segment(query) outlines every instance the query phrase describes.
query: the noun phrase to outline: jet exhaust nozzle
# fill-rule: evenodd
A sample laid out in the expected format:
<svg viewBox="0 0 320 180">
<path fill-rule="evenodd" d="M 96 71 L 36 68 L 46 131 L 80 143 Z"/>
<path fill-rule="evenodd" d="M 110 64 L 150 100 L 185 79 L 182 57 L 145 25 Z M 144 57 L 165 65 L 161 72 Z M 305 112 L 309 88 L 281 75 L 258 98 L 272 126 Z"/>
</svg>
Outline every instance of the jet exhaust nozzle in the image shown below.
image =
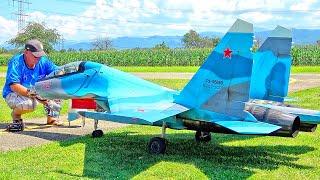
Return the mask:
<svg viewBox="0 0 320 180">
<path fill-rule="evenodd" d="M 297 116 L 290 114 L 281 112 L 281 111 L 255 105 L 247 105 L 246 110 L 252 114 L 259 121 L 279 126 L 282 128 L 270 134 L 272 136 L 292 137 L 296 137 L 298 135 L 300 127 L 300 120 L 299 116 Z"/>
<path fill-rule="evenodd" d="M 305 132 L 315 132 L 316 128 L 317 128 L 317 124 L 313 124 L 301 123 L 299 130 Z"/>
</svg>

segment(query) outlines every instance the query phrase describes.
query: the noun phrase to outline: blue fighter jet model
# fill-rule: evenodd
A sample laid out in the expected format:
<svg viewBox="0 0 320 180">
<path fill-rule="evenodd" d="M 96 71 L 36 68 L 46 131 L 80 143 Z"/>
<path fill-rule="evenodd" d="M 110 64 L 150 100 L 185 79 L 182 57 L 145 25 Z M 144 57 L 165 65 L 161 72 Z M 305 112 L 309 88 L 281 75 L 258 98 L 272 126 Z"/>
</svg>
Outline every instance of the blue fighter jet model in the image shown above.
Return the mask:
<svg viewBox="0 0 320 180">
<path fill-rule="evenodd" d="M 95 120 L 95 131 L 91 134 L 95 137 L 102 136 L 103 132 L 97 129 L 98 120 L 103 120 L 124 123 L 158 126 L 162 127 L 161 137 L 155 137 L 150 140 L 148 147 L 150 152 L 156 154 L 164 153 L 167 145 L 165 138 L 166 128 L 195 130 L 195 140 L 207 142 L 211 140 L 210 132 L 249 135 L 264 135 L 294 137 L 298 134 L 300 126 L 300 115 L 277 109 L 266 104 L 257 103 L 249 99 L 253 59 L 251 49 L 253 42 L 253 25 L 238 19 L 232 26 L 189 82 L 181 91 L 175 91 L 147 81 L 126 73 L 98 63 L 88 61 L 70 63 L 63 66 L 40 81 L 36 83 L 35 87 L 40 96 L 50 99 L 88 98 L 95 100 L 99 107 L 97 111 L 78 110 L 78 114 Z M 256 96 L 252 93 L 253 97 L 259 100 L 260 96 Z"/>
</svg>

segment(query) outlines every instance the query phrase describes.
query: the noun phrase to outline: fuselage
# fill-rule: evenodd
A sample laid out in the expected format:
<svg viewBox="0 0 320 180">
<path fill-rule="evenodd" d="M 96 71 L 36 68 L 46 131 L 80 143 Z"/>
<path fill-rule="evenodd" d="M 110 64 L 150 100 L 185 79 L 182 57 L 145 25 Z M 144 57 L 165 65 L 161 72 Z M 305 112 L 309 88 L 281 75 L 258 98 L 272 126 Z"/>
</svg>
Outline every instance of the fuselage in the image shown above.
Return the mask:
<svg viewBox="0 0 320 180">
<path fill-rule="evenodd" d="M 177 101 L 180 92 L 158 85 L 135 76 L 98 63 L 88 61 L 86 62 L 75 62 L 63 66 L 42 80 L 36 83 L 36 89 L 40 96 L 50 99 L 94 98 L 99 105 L 107 111 L 111 109 L 116 110 L 122 107 L 135 106 L 140 103 L 151 103 L 158 104 L 169 102 L 179 103 Z M 193 128 L 194 124 L 189 122 L 204 122 L 203 128 L 212 129 L 220 129 L 213 123 L 217 121 L 228 121 L 239 120 L 238 116 L 232 116 L 214 112 L 204 108 L 188 107 L 190 110 L 177 115 L 176 120 L 186 122 L 186 126 L 190 125 L 191 126 L 186 128 Z M 271 122 L 266 118 L 260 120 L 264 122 L 280 125 L 288 124 L 288 129 L 290 129 L 297 116 L 310 118 L 319 117 L 316 111 L 309 111 L 313 114 L 318 116 L 306 116 L 305 111 L 300 109 L 281 106 L 269 105 L 262 105 L 267 109 L 272 109 L 278 113 L 276 122 Z M 269 110 L 265 112 L 267 117 Z M 318 122 L 318 118 L 315 123 Z"/>
</svg>

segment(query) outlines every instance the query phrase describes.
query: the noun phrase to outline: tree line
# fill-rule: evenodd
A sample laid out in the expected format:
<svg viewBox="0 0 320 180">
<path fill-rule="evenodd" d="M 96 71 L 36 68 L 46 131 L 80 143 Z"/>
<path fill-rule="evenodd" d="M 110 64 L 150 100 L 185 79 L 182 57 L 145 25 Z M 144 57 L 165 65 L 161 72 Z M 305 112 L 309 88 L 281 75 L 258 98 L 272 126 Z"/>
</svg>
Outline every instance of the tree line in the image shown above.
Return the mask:
<svg viewBox="0 0 320 180">
<path fill-rule="evenodd" d="M 58 44 L 62 39 L 62 37 L 55 28 L 52 29 L 47 27 L 44 23 L 31 22 L 25 27 L 23 31 L 19 33 L 13 38 L 7 42 L 12 45 L 17 49 L 22 48 L 27 40 L 32 39 L 37 39 L 41 41 L 44 46 L 44 50 L 49 53 L 55 51 L 54 46 Z M 201 37 L 195 30 L 191 30 L 183 35 L 182 41 L 184 48 L 211 48 L 215 47 L 220 40 L 219 38 Z M 92 46 L 93 46 L 93 50 L 105 50 L 113 48 L 111 39 L 107 37 L 98 37 L 91 42 Z M 169 49 L 169 46 L 165 42 L 161 42 L 153 47 L 153 49 Z M 9 51 L 2 47 L 0 49 L 0 53 L 8 53 Z M 76 51 L 73 49 L 63 49 L 60 51 Z M 81 51 L 83 49 L 78 49 Z"/>
<path fill-rule="evenodd" d="M 44 46 L 44 50 L 49 53 L 55 51 L 54 46 L 55 45 L 62 41 L 62 37 L 56 29 L 51 29 L 47 27 L 44 23 L 31 22 L 25 27 L 23 32 L 18 33 L 15 37 L 9 40 L 8 43 L 16 47 L 16 52 L 20 48 L 22 48 L 26 41 L 30 39 L 38 39 L 42 42 Z M 219 43 L 220 39 L 217 37 L 213 38 L 207 37 L 203 37 L 198 33 L 194 30 L 190 30 L 183 36 L 182 41 L 184 48 L 213 48 Z M 93 50 L 103 50 L 112 49 L 112 41 L 107 37 L 98 37 L 92 41 Z M 158 44 L 153 47 L 153 49 L 170 49 L 168 45 L 164 41 Z M 257 49 L 260 43 L 260 40 L 257 40 L 254 45 L 253 49 Z M 0 49 L 0 53 L 9 53 L 9 51 L 2 47 Z M 74 49 L 62 49 L 61 52 L 68 51 L 77 51 Z M 320 46 L 320 40 L 318 40 L 316 45 Z M 80 48 L 79 51 L 83 51 Z"/>
</svg>

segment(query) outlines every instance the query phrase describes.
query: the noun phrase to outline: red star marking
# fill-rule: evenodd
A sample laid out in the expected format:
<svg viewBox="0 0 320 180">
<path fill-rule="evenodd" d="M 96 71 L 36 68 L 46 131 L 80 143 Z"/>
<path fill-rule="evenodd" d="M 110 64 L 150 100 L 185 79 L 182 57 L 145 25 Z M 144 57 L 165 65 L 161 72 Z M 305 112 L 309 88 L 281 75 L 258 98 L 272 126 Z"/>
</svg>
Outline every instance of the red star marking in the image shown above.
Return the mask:
<svg viewBox="0 0 320 180">
<path fill-rule="evenodd" d="M 231 51 L 228 47 L 225 51 L 224 49 L 224 58 L 230 58 L 231 60 L 231 56 L 233 51 Z"/>
</svg>

